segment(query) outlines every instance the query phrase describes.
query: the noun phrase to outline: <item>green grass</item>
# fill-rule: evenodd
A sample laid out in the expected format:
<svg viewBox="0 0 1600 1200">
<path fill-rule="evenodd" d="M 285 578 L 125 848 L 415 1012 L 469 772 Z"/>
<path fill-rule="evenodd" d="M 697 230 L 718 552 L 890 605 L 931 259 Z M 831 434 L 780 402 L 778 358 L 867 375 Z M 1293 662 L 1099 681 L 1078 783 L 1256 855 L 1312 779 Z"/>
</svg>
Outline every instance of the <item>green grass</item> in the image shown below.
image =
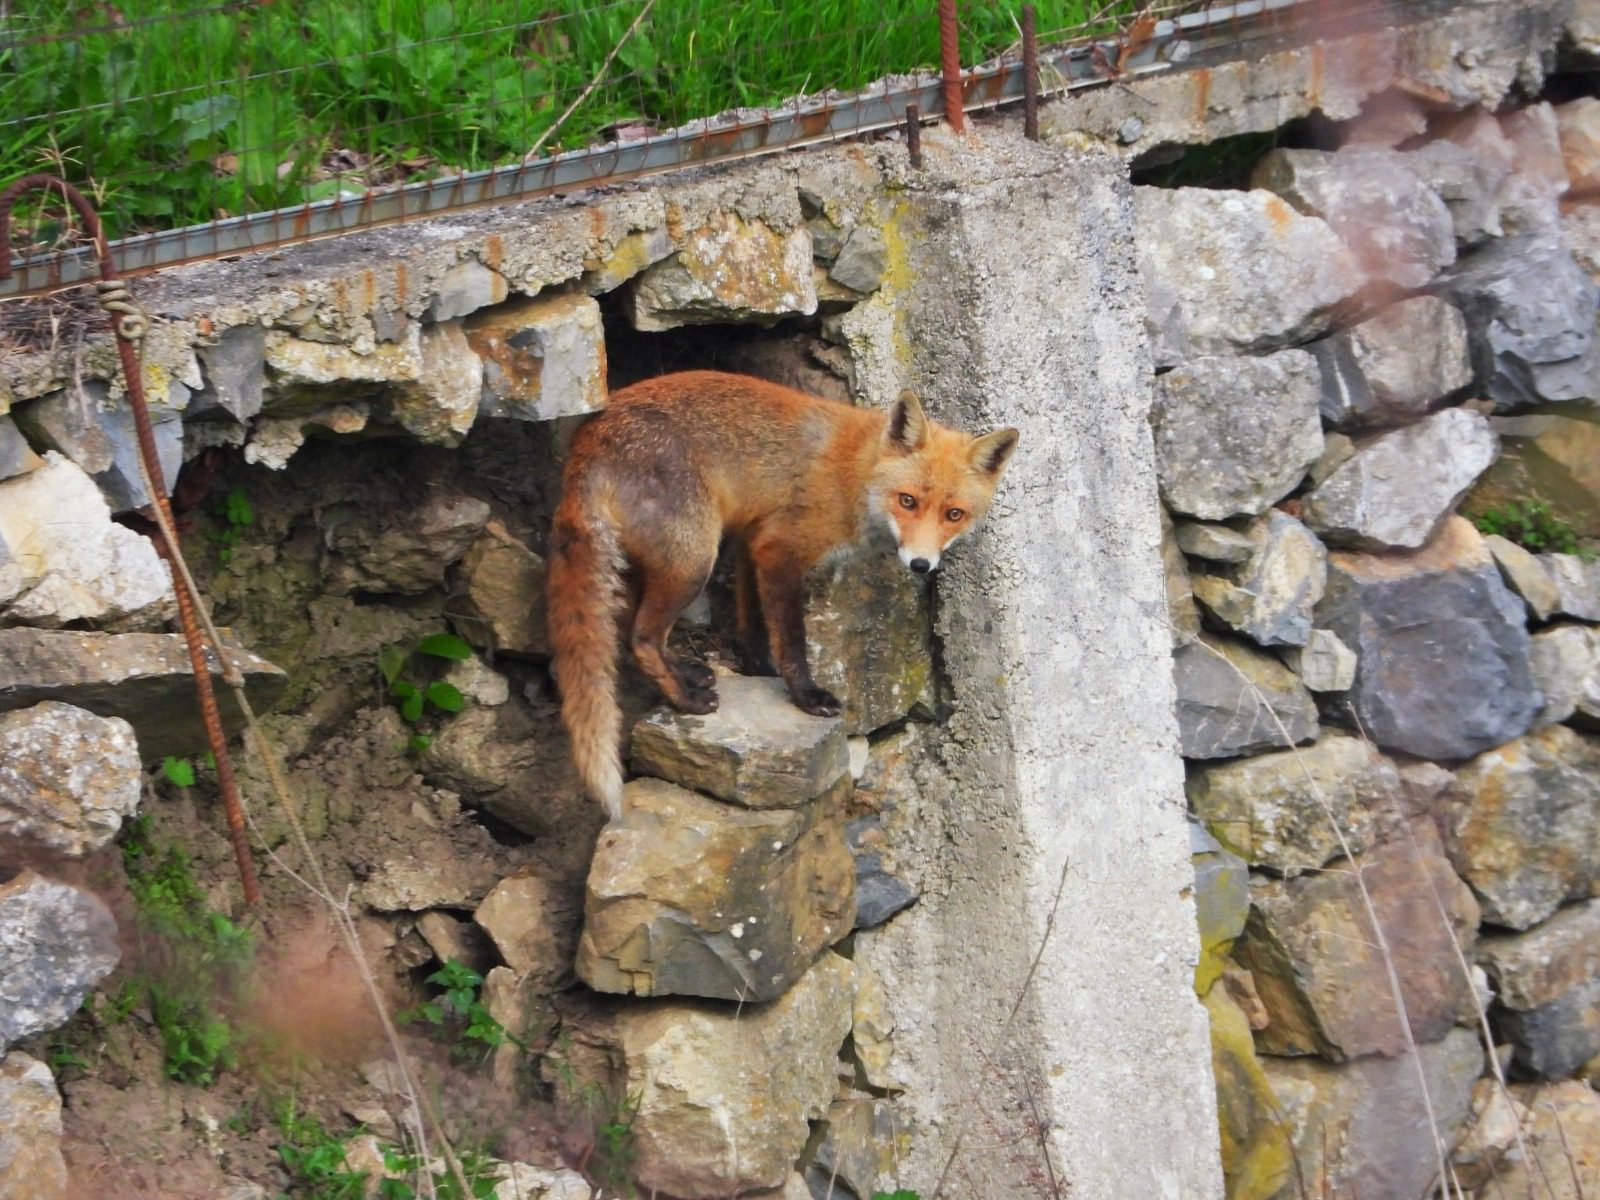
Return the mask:
<svg viewBox="0 0 1600 1200">
<path fill-rule="evenodd" d="M 401 181 L 519 161 L 585 87 L 643 7 L 639 0 L 419 0 L 74 0 L 57 4 L 0 4 L 0 183 L 32 170 L 57 171 L 94 190 L 112 236 L 291 204 Z M 665 128 L 731 107 L 765 105 L 801 91 L 856 87 L 885 74 L 933 65 L 938 59 L 934 0 L 660 0 L 619 54 L 606 79 L 544 147 L 581 148 L 623 121 Z M 963 58 L 970 65 L 1014 43 L 1017 0 L 970 0 L 961 5 Z M 1089 0 L 1037 0 L 1040 34 L 1074 28 L 1097 6 Z M 18 244 L 54 235 L 45 212 Z"/>
</svg>

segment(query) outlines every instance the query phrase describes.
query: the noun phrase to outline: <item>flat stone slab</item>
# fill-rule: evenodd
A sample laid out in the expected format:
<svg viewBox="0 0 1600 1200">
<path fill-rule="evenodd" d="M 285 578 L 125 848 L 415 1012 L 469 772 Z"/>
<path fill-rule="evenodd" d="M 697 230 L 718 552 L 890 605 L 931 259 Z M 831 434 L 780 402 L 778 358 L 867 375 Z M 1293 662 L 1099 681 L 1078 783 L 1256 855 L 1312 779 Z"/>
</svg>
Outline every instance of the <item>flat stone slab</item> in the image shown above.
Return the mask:
<svg viewBox="0 0 1600 1200">
<path fill-rule="evenodd" d="M 630 748 L 634 770 L 750 808 L 778 808 L 799 806 L 821 794 L 848 771 L 848 750 L 844 725 L 838 718 L 821 718 L 804 713 L 792 703 L 781 680 L 729 675 L 718 677 L 719 711 L 704 715 L 683 714 L 667 707 L 653 711 L 634 726 Z"/>
<path fill-rule="evenodd" d="M 205 752 L 207 745 L 184 640 L 181 635 L 141 633 L 116 634 L 20 628 L 0 629 L 0 712 L 30 707 L 45 701 L 60 701 L 105 717 L 120 717 L 132 725 L 143 761 Z M 252 704 L 259 712 L 269 709 L 288 687 L 286 672 L 238 646 L 229 650 L 230 661 L 243 673 Z M 229 687 L 214 674 L 214 684 L 225 730 L 235 733 L 244 721 Z"/>
<path fill-rule="evenodd" d="M 715 801 L 660 780 L 647 779 L 631 782 L 625 790 L 624 815 L 601 834 L 590 871 L 577 966 L 579 975 L 596 990 L 644 995 L 688 995 L 763 1002 L 784 994 L 826 948 L 849 933 L 855 924 L 855 865 L 826 800 L 808 808 L 755 811 Z"/>
<path fill-rule="evenodd" d="M 1600 899 L 1592 899 L 1568 906 L 1532 929 L 1522 934 L 1497 934 L 1480 939 L 1477 957 L 1495 985 L 1500 1003 L 1511 1009 L 1526 1010 L 1546 1005 L 1591 977 L 1600 976 Z"/>
</svg>

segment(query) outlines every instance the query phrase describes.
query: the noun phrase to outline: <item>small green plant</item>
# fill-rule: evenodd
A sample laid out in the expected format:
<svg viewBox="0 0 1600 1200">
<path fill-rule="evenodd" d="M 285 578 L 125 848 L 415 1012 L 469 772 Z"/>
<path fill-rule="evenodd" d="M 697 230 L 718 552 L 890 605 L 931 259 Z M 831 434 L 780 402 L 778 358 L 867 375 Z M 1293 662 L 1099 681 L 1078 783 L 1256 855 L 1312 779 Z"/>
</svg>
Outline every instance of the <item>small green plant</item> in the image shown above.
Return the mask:
<svg viewBox="0 0 1600 1200">
<path fill-rule="evenodd" d="M 193 762 L 186 758 L 167 756 L 163 759 L 163 773 L 167 780 L 176 786 L 185 788 L 193 786 L 196 780 L 196 774 Z"/>
<path fill-rule="evenodd" d="M 526 1050 L 525 1043 L 505 1028 L 483 1005 L 479 994 L 484 977 L 452 958 L 425 980 L 443 990 L 438 997 L 398 1014 L 402 1021 L 422 1020 L 432 1025 L 452 1030 L 457 1039 L 452 1051 L 459 1057 L 468 1057 L 497 1048 L 509 1042 Z"/>
<path fill-rule="evenodd" d="M 220 527 L 209 532 L 209 539 L 218 546 L 218 562 L 225 564 L 231 560 L 234 550 L 243 539 L 245 531 L 254 524 L 256 519 L 253 507 L 243 487 L 237 485 L 218 501 L 213 511 L 221 523 Z"/>
<path fill-rule="evenodd" d="M 297 1114 L 292 1099 L 285 1102 L 279 1113 L 278 1124 L 283 1139 L 278 1146 L 279 1157 L 291 1179 L 292 1194 L 299 1200 L 363 1200 L 366 1195 L 367 1172 L 352 1168 L 346 1154 L 346 1141 L 355 1134 L 336 1135 L 330 1132 L 313 1116 Z M 289 1200 L 284 1194 L 279 1200 Z"/>
<path fill-rule="evenodd" d="M 1485 509 L 1474 518 L 1474 522 L 1481 533 L 1499 535 L 1534 553 L 1549 552 L 1578 555 L 1588 561 L 1594 553 L 1580 545 L 1577 532 L 1570 523 L 1554 515 L 1549 504 L 1539 500 L 1512 500 L 1503 505 Z"/>
<path fill-rule="evenodd" d="M 600 1186 L 604 1194 L 613 1193 L 630 1198 L 638 1195 L 632 1181 L 632 1166 L 635 1155 L 634 1127 L 643 1094 L 629 1094 L 617 1102 L 594 1080 L 580 1078 L 564 1054 L 568 1044 L 564 1036 L 558 1042 L 555 1051 L 544 1058 L 545 1065 L 551 1072 L 564 1105 L 591 1124 L 595 1133 L 584 1169 Z"/>
<path fill-rule="evenodd" d="M 465 1197 L 453 1172 L 439 1166 L 430 1171 L 434 1194 L 440 1200 L 491 1200 L 501 1180 L 492 1160 L 483 1154 L 467 1151 L 459 1154 L 458 1159 L 469 1190 Z M 420 1157 L 389 1146 L 384 1151 L 385 1168 L 393 1177 L 382 1179 L 377 1194 L 380 1200 L 417 1200 L 418 1193 L 413 1183 L 425 1166 Z"/>
<path fill-rule="evenodd" d="M 139 914 L 140 932 L 158 944 L 146 958 L 152 965 L 140 982 L 152 1017 L 162 1037 L 166 1073 L 175 1080 L 205 1085 L 232 1063 L 237 1042 L 234 1029 L 218 1006 L 217 997 L 233 989 L 252 955 L 250 934 L 210 906 L 193 876 L 187 856 L 173 846 L 158 854 L 150 839 L 148 815 L 129 822 L 122 846 L 124 868 Z"/>
<path fill-rule="evenodd" d="M 379 671 L 402 717 L 410 725 L 417 726 L 430 709 L 448 713 L 461 712 L 465 705 L 465 698 L 456 686 L 442 680 L 425 681 L 412 676 L 411 668 L 417 656 L 448 661 L 461 661 L 471 656 L 471 647 L 460 637 L 446 632 L 425 637 L 410 649 L 400 646 L 387 647 L 379 654 Z M 433 743 L 430 735 L 415 729 L 406 742 L 406 749 L 412 753 L 420 753 Z"/>
<path fill-rule="evenodd" d="M 893 1192 L 875 1192 L 871 1200 L 921 1200 L 920 1193 L 910 1189 L 899 1189 Z"/>
</svg>

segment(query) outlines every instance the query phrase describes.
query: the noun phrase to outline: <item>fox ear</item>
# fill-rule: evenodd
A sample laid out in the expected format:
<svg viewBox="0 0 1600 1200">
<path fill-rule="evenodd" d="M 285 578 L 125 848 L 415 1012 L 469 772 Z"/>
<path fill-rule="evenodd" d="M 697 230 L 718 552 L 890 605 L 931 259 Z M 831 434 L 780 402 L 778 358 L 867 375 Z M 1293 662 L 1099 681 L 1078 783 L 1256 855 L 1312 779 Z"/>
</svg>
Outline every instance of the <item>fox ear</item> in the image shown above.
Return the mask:
<svg viewBox="0 0 1600 1200">
<path fill-rule="evenodd" d="M 975 439 L 969 448 L 969 461 L 975 469 L 998 478 L 1003 471 L 1019 441 L 1019 431 L 1013 428 L 1004 428 Z"/>
<path fill-rule="evenodd" d="M 914 393 L 908 389 L 902 391 L 890 411 L 886 429 L 886 437 L 889 443 L 909 452 L 918 451 L 927 441 L 929 422 L 920 402 Z"/>
</svg>

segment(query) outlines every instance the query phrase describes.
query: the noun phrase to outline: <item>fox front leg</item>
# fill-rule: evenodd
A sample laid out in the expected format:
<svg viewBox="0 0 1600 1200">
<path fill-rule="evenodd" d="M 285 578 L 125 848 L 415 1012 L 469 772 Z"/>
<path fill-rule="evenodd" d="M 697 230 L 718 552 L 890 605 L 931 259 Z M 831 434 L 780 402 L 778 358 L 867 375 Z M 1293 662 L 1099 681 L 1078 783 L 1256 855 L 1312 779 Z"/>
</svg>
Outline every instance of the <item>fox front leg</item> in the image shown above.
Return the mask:
<svg viewBox="0 0 1600 1200">
<path fill-rule="evenodd" d="M 837 696 L 815 684 L 807 661 L 804 619 L 805 569 L 791 560 L 764 563 L 758 551 L 754 555 L 757 588 L 769 644 L 776 667 L 797 707 L 810 714 L 827 717 L 839 715 L 843 707 Z"/>
</svg>

